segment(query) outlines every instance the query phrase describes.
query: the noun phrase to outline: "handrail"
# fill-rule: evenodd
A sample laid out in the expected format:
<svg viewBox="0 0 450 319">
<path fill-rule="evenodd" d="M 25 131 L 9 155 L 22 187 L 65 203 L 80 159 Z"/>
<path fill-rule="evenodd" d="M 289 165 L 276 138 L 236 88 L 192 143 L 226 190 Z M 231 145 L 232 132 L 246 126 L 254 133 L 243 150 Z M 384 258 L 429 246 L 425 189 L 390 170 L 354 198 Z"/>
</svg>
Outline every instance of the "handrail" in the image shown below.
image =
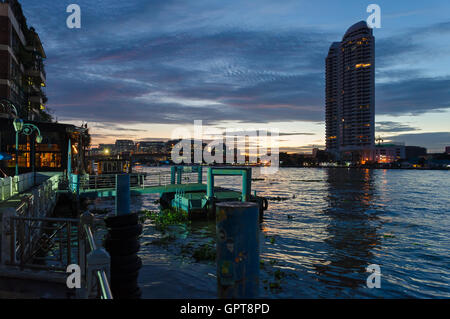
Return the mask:
<svg viewBox="0 0 450 319">
<path fill-rule="evenodd" d="M 84 225 L 84 230 L 86 234 L 86 237 L 88 241 L 91 251 L 95 251 L 93 250 L 97 249 L 95 242 L 94 237 L 90 228 L 88 225 Z"/>
<path fill-rule="evenodd" d="M 96 273 L 101 292 L 101 299 L 113 299 L 113 296 L 111 290 L 106 272 L 103 270 L 97 270 Z M 93 234 L 90 226 L 84 223 L 83 228 L 83 229 L 86 235 L 87 240 L 91 251 L 95 251 L 97 248 Z"/>
<path fill-rule="evenodd" d="M 100 285 L 101 293 L 101 299 L 113 299 L 113 297 L 109 284 L 106 274 L 104 270 L 100 270 L 102 271 L 97 271 L 97 275 L 98 281 Z"/>
</svg>

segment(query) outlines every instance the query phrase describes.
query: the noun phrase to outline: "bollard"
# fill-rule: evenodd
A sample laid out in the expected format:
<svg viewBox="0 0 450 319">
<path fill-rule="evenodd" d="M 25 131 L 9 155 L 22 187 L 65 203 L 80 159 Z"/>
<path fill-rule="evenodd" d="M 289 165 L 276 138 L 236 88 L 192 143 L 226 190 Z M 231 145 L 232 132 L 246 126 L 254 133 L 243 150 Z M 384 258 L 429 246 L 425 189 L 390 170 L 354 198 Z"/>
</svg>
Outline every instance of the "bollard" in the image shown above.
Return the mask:
<svg viewBox="0 0 450 319">
<path fill-rule="evenodd" d="M 203 180 L 203 171 L 201 166 L 200 165 L 197 169 L 198 177 L 198 181 L 197 179 L 198 184 L 202 184 Z"/>
<path fill-rule="evenodd" d="M 116 215 L 125 215 L 130 214 L 130 196 L 131 198 L 130 189 L 130 175 L 126 174 L 121 175 L 116 175 L 116 197 L 115 201 Z"/>
<path fill-rule="evenodd" d="M 214 197 L 214 177 L 211 166 L 209 167 L 207 171 L 207 198 L 209 199 L 213 197 Z"/>
<path fill-rule="evenodd" d="M 180 185 L 181 183 L 182 185 L 182 179 L 183 167 L 177 167 L 177 181 L 176 183 Z"/>
<path fill-rule="evenodd" d="M 171 169 L 171 184 L 175 184 L 176 178 L 176 166 L 172 166 Z"/>
<path fill-rule="evenodd" d="M 217 261 L 217 276 L 218 298 L 254 298 L 258 297 L 259 289 L 259 213 L 257 203 L 245 202 L 223 202 L 216 205 Z"/>
</svg>

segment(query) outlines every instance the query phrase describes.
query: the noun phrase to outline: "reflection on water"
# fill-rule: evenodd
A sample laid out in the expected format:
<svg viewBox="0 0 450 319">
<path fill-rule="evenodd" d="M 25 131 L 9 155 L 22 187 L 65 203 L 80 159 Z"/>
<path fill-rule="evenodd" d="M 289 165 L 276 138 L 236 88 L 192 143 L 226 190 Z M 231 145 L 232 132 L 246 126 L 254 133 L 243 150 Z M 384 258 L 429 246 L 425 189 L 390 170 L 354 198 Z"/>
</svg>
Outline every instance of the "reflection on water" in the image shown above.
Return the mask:
<svg viewBox="0 0 450 319">
<path fill-rule="evenodd" d="M 372 201 L 374 197 L 375 187 L 372 170 L 354 170 L 330 169 L 327 172 L 328 193 L 327 198 L 328 206 L 323 213 L 330 218 L 326 230 L 328 235 L 324 242 L 328 245 L 326 259 L 322 264 L 316 265 L 318 280 L 328 286 L 355 288 L 361 286 L 367 276 L 366 268 L 373 258 L 373 249 L 380 244 L 380 235 L 376 232 L 380 226 L 376 211 L 371 210 Z"/>
<path fill-rule="evenodd" d="M 448 265 L 450 258 L 450 198 L 448 191 L 450 184 L 450 171 L 382 170 L 286 168 L 271 176 L 259 176 L 254 173 L 253 189 L 260 195 L 275 198 L 279 197 L 286 200 L 271 201 L 261 226 L 261 297 L 278 298 L 367 298 L 450 297 L 450 271 Z M 140 254 L 144 262 L 139 281 L 145 298 L 216 298 L 215 263 L 206 261 L 196 262 L 188 252 L 195 247 L 210 242 L 215 235 L 214 223 L 197 222 L 173 229 L 171 239 L 161 244 L 161 235 L 150 222 L 146 222 Z M 366 267 L 371 264 L 380 264 L 382 276 L 380 289 L 370 289 L 366 287 L 367 272 Z M 155 194 L 132 198 L 133 209 L 158 209 Z M 216 181 L 218 185 L 240 189 L 240 178 L 223 178 Z M 113 200 L 96 202 L 97 206 L 112 207 Z M 150 171 L 156 168 L 146 168 Z"/>
</svg>

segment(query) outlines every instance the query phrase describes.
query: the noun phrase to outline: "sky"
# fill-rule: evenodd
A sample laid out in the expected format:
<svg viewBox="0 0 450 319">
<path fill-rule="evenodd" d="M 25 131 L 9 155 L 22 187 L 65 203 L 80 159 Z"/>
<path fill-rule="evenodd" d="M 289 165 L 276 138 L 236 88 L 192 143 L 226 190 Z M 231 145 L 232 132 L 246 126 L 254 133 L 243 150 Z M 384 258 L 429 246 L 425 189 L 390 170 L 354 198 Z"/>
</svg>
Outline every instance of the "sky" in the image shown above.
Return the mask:
<svg viewBox="0 0 450 319">
<path fill-rule="evenodd" d="M 280 151 L 311 152 L 312 147 L 324 147 L 325 131 L 325 58 L 332 42 L 341 40 L 346 30 L 355 23 L 368 18 L 367 6 L 373 2 L 381 6 L 381 28 L 373 30 L 376 42 L 376 134 L 385 140 L 427 147 L 431 151 L 442 151 L 450 142 L 450 4 L 448 0 L 409 1 L 301 0 L 194 0 L 127 0 L 69 0 L 21 0 L 22 6 L 29 25 L 34 27 L 40 36 L 47 54 L 46 62 L 48 107 L 59 122 L 78 124 L 88 121 L 94 144 L 111 143 L 116 139 L 131 139 L 135 141 L 170 138 L 177 128 L 193 129 L 194 120 L 202 120 L 204 127 L 266 130 L 277 129 L 281 132 Z M 68 29 L 66 7 L 73 2 L 81 7 L 81 29 Z"/>
</svg>

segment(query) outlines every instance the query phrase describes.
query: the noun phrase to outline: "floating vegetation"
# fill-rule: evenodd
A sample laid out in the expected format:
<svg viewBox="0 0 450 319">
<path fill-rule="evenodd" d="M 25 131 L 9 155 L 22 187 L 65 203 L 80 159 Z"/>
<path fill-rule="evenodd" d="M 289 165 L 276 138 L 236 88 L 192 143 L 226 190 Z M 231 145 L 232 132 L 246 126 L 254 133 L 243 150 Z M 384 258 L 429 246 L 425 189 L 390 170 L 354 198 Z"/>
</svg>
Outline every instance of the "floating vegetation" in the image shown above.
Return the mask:
<svg viewBox="0 0 450 319">
<path fill-rule="evenodd" d="M 395 235 L 391 234 L 383 234 L 383 237 L 386 238 L 395 238 Z"/>
<path fill-rule="evenodd" d="M 181 246 L 181 254 L 186 257 L 192 257 L 196 262 L 205 261 L 216 261 L 216 248 L 214 240 L 212 240 L 207 243 L 195 246 L 193 242 L 190 242 L 186 244 Z"/>
<path fill-rule="evenodd" d="M 277 281 L 273 282 L 270 282 L 269 285 L 270 290 L 273 291 L 273 290 L 280 291 L 282 290 L 281 285 L 281 283 Z"/>
<path fill-rule="evenodd" d="M 142 212 L 145 219 L 149 219 L 155 224 L 155 228 L 161 231 L 167 230 L 168 226 L 173 225 L 177 225 L 188 222 L 188 217 L 187 213 L 180 210 L 170 209 L 165 209 L 160 212 L 147 210 Z"/>
<path fill-rule="evenodd" d="M 200 261 L 215 261 L 216 259 L 216 249 L 213 244 L 209 243 L 201 245 L 200 246 L 194 249 L 192 256 L 197 262 Z"/>
<path fill-rule="evenodd" d="M 282 278 L 286 277 L 286 273 L 283 272 L 279 269 L 277 269 L 273 274 L 275 279 L 277 280 L 281 280 Z"/>
</svg>

